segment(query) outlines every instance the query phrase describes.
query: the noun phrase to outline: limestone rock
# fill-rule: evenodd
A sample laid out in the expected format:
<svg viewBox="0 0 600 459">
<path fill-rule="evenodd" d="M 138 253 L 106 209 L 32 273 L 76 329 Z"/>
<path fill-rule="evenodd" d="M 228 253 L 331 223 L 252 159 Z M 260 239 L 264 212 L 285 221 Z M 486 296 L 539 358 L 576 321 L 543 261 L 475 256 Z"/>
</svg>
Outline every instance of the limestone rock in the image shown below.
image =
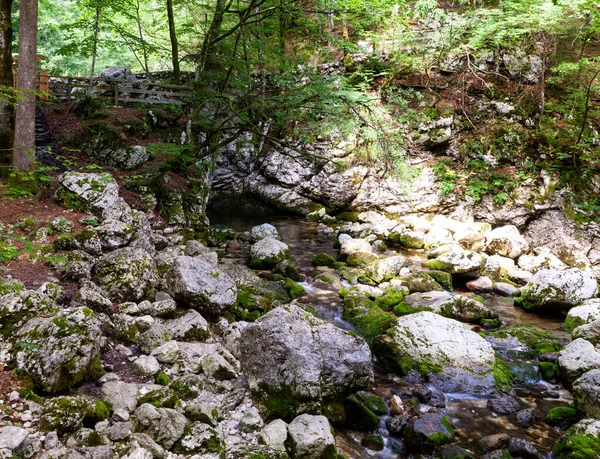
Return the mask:
<svg viewBox="0 0 600 459">
<path fill-rule="evenodd" d="M 375 346 L 376 352 L 383 361 L 407 374 L 412 369 L 428 375 L 441 388 L 452 392 L 465 391 L 476 393 L 484 393 L 494 386 L 493 371 L 495 363 L 495 354 L 491 345 L 476 333 L 469 330 L 459 322 L 430 312 L 420 312 L 398 318 L 396 323 Z"/>
<path fill-rule="evenodd" d="M 564 309 L 579 305 L 588 299 L 595 297 L 598 293 L 598 287 L 596 278 L 589 272 L 580 270 L 576 268 L 566 270 L 557 270 L 543 269 L 534 274 L 530 281 L 521 291 L 521 296 L 518 301 L 527 309 L 543 309 L 562 308 Z"/>
<path fill-rule="evenodd" d="M 529 251 L 529 245 L 525 238 L 521 235 L 516 227 L 512 225 L 508 225 L 496 228 L 486 235 L 486 252 L 503 256 L 514 259 Z"/>
<path fill-rule="evenodd" d="M 600 369 L 600 352 L 589 342 L 579 338 L 570 343 L 559 353 L 558 360 L 562 375 L 567 382 L 571 383 L 588 371 L 595 369 Z"/>
<path fill-rule="evenodd" d="M 594 298 L 585 301 L 578 306 L 571 308 L 568 312 L 565 321 L 565 326 L 571 330 L 575 328 L 595 321 L 600 319 L 600 299 Z"/>
<path fill-rule="evenodd" d="M 271 269 L 278 265 L 281 262 L 289 258 L 289 246 L 286 244 L 270 236 L 268 236 L 252 245 L 250 249 L 249 262 L 249 266 L 253 268 L 264 269 Z"/>
<path fill-rule="evenodd" d="M 100 212 L 120 200 L 118 193 L 119 187 L 110 174 L 106 173 L 102 174 L 71 172 L 66 172 L 59 177 L 60 186 L 55 195 L 56 201 L 67 208 L 73 208 L 84 211 Z"/>
<path fill-rule="evenodd" d="M 290 447 L 292 455 L 295 459 L 335 459 L 337 456 L 337 451 L 335 443 L 335 439 L 332 433 L 332 429 L 326 417 L 322 416 L 314 416 L 306 414 L 302 414 L 294 419 L 290 424 L 288 429 L 289 431 Z"/>
<path fill-rule="evenodd" d="M 575 403 L 577 408 L 585 417 L 590 418 L 600 419 L 600 369 L 594 369 L 585 373 L 574 382 L 572 390 Z"/>
<path fill-rule="evenodd" d="M 327 324 L 294 305 L 274 309 L 255 322 L 247 326 L 241 331 L 240 344 L 242 370 L 247 379 L 255 401 L 264 412 L 271 415 L 290 419 L 296 414 L 308 411 L 320 411 L 324 402 L 334 396 L 368 387 L 372 383 L 371 354 L 369 348 L 362 338 L 355 337 L 331 324 Z"/>
<path fill-rule="evenodd" d="M 264 224 L 253 227 L 250 232 L 250 237 L 253 242 L 256 242 L 269 237 L 280 240 L 282 240 L 276 227 L 268 223 L 264 223 Z"/>
<path fill-rule="evenodd" d="M 157 408 L 150 404 L 146 403 L 138 407 L 133 415 L 132 420 L 137 431 L 148 435 L 155 441 L 169 451 L 184 434 L 185 427 L 187 423 L 186 417 L 171 408 Z"/>
<path fill-rule="evenodd" d="M 482 319 L 493 319 L 498 317 L 496 313 L 488 308 L 481 302 L 469 297 L 458 295 L 443 291 L 433 291 L 431 292 L 411 294 L 404 298 L 404 302 L 417 311 L 422 310 L 430 311 L 445 317 L 472 323 L 481 323 Z"/>
<path fill-rule="evenodd" d="M 577 457 L 588 457 L 591 451 L 595 452 L 600 450 L 600 421 L 593 419 L 583 419 L 568 430 L 558 441 L 553 451 L 553 458 L 558 459 L 565 459 Z"/>
<path fill-rule="evenodd" d="M 158 281 L 158 272 L 153 258 L 145 250 L 127 247 L 113 251 L 103 256 L 93 268 L 99 279 L 99 284 L 109 295 L 112 300 L 121 302 L 126 301 L 137 301 L 143 298 L 149 290 L 155 287 Z"/>
<path fill-rule="evenodd" d="M 210 314 L 221 314 L 234 304 L 237 296 L 237 287 L 231 278 L 222 271 L 203 260 L 187 256 L 181 256 L 176 258 L 172 266 L 166 274 L 166 281 L 169 292 L 176 300 L 183 302 L 193 309 Z"/>
<path fill-rule="evenodd" d="M 96 379 L 101 370 L 99 362 L 101 329 L 99 321 L 91 310 L 86 308 L 80 308 L 72 310 L 66 310 L 60 315 L 53 317 L 41 317 L 28 321 L 24 327 L 18 332 L 17 341 L 28 344 L 17 349 L 16 356 L 17 367 L 27 371 L 36 387 L 47 392 L 59 392 L 67 389 L 90 377 Z"/>
<path fill-rule="evenodd" d="M 104 384 L 101 389 L 101 399 L 111 404 L 115 410 L 118 409 L 123 409 L 132 414 L 136 408 L 139 391 L 136 385 L 131 383 L 127 383 L 122 381 L 109 381 Z"/>
<path fill-rule="evenodd" d="M 445 253 L 433 260 L 424 263 L 425 266 L 431 269 L 447 272 L 451 274 L 464 277 L 475 278 L 479 277 L 485 263 L 485 259 L 478 253 L 467 251 L 462 251 L 458 252 L 451 252 Z"/>
<path fill-rule="evenodd" d="M 365 274 L 370 278 L 376 282 L 379 283 L 387 281 L 399 275 L 402 268 L 408 266 L 408 263 L 405 257 L 401 255 L 397 255 L 374 262 L 365 267 Z"/>
</svg>

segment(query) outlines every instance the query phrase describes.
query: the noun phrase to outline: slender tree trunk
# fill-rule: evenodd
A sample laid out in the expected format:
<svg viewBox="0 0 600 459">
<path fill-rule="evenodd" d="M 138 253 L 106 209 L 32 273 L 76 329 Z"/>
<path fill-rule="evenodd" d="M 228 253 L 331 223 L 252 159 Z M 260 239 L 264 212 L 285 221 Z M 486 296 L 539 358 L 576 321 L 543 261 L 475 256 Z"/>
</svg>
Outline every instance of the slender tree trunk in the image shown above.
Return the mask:
<svg viewBox="0 0 600 459">
<path fill-rule="evenodd" d="M 20 0 L 19 11 L 19 50 L 18 73 L 18 89 L 23 92 L 17 104 L 16 116 L 15 147 L 13 158 L 13 168 L 17 171 L 25 171 L 31 169 L 35 155 L 35 125 L 36 91 L 38 82 L 36 65 L 37 49 L 37 34 L 38 0 Z"/>
<path fill-rule="evenodd" d="M 0 85 L 9 88 L 13 86 L 12 59 L 12 33 L 11 10 L 13 0 L 0 0 Z M 12 154 L 14 135 L 14 111 L 10 99 L 3 97 L 0 93 L 0 167 L 3 169 L 10 165 Z"/>
<path fill-rule="evenodd" d="M 100 0 L 96 0 L 95 22 L 94 27 L 94 32 L 93 47 L 91 68 L 90 75 L 90 85 L 93 76 L 95 72 L 96 61 L 97 55 L 97 48 L 99 32 L 99 28 L 101 8 Z"/>
<path fill-rule="evenodd" d="M 173 4 L 173 0 L 167 0 L 167 10 L 168 16 L 169 30 L 172 52 L 173 78 L 173 84 L 180 85 L 180 71 L 178 51 L 178 44 L 176 32 L 174 19 Z"/>
<path fill-rule="evenodd" d="M 149 73 L 148 60 L 147 54 L 146 43 L 144 39 L 142 26 L 140 14 L 140 4 L 139 0 L 137 0 L 136 5 L 136 17 L 138 29 L 139 36 L 142 48 L 144 64 L 144 70 L 147 74 Z"/>
</svg>

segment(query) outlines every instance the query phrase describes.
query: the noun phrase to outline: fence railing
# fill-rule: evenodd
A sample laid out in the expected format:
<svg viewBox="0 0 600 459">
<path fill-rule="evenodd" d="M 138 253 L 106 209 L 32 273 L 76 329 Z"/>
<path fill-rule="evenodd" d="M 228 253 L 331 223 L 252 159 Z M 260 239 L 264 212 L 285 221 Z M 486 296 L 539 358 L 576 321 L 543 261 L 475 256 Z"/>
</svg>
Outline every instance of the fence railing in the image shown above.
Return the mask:
<svg viewBox="0 0 600 459">
<path fill-rule="evenodd" d="M 88 95 L 95 99 L 105 100 L 117 106 L 124 103 L 161 104 L 167 104 L 182 105 L 186 104 L 191 95 L 192 86 L 177 85 L 147 82 L 131 82 L 120 80 L 111 80 L 107 79 L 97 80 L 81 77 L 66 77 L 53 77 L 48 80 L 48 93 L 60 101 L 70 101 L 82 95 Z M 43 82 L 40 78 L 40 91 Z"/>
</svg>

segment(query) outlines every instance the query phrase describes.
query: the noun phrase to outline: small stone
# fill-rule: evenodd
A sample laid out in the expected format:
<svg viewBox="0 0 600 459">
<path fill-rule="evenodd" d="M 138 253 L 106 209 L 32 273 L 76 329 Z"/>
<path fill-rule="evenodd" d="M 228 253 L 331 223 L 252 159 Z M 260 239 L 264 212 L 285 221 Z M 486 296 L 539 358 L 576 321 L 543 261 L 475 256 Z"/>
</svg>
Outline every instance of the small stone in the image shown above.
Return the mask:
<svg viewBox="0 0 600 459">
<path fill-rule="evenodd" d="M 114 381 L 118 381 L 120 379 L 118 375 L 115 373 L 106 373 L 106 374 L 99 378 L 98 381 L 98 385 L 102 385 L 108 382 Z"/>
<path fill-rule="evenodd" d="M 134 430 L 133 426 L 131 422 L 118 422 L 113 425 L 105 430 L 103 433 L 109 440 L 114 441 L 121 441 L 126 439 L 130 437 Z"/>
<path fill-rule="evenodd" d="M 280 451 L 286 451 L 285 443 L 288 435 L 288 424 L 284 421 L 280 419 L 276 419 L 264 427 L 260 433 L 260 438 L 261 442 L 273 449 Z"/>
<path fill-rule="evenodd" d="M 217 380 L 228 380 L 236 378 L 236 373 L 230 364 L 219 354 L 209 354 L 202 359 L 202 368 L 205 374 Z"/>
<path fill-rule="evenodd" d="M 26 422 L 32 421 L 32 415 L 31 411 L 26 411 L 22 413 L 20 417 L 21 419 L 21 421 Z"/>
<path fill-rule="evenodd" d="M 489 399 L 487 403 L 487 407 L 494 412 L 500 414 L 511 414 L 519 411 L 520 407 L 519 402 L 516 398 L 511 396 L 507 394 L 504 394 L 496 398 Z"/>
<path fill-rule="evenodd" d="M 528 428 L 534 425 L 537 420 L 537 414 L 534 408 L 527 409 L 521 410 L 516 413 L 516 419 L 518 425 L 524 428 Z"/>
<path fill-rule="evenodd" d="M 9 401 L 12 402 L 18 401 L 20 398 L 19 392 L 15 391 L 12 391 L 9 395 Z"/>
<path fill-rule="evenodd" d="M 155 357 L 151 356 L 141 356 L 133 362 L 132 367 L 134 373 L 144 376 L 152 376 L 160 371 L 160 365 L 158 361 Z"/>
<path fill-rule="evenodd" d="M 130 416 L 129 412 L 121 408 L 116 408 L 113 413 L 112 418 L 115 422 L 125 422 L 129 420 Z"/>
<path fill-rule="evenodd" d="M 240 431 L 247 433 L 251 433 L 260 430 L 265 425 L 258 411 L 254 406 L 241 418 L 239 425 Z"/>
<path fill-rule="evenodd" d="M 53 431 L 46 434 L 43 445 L 44 449 L 49 450 L 53 449 L 57 447 L 59 442 L 58 437 L 57 431 Z"/>
<path fill-rule="evenodd" d="M 0 428 L 0 449 L 7 449 L 11 451 L 17 450 L 23 446 L 29 435 L 29 433 L 25 429 L 18 427 L 11 426 L 8 426 Z"/>
<path fill-rule="evenodd" d="M 496 450 L 505 448 L 508 444 L 510 440 L 510 436 L 506 434 L 494 434 L 481 438 L 478 443 L 479 447 L 485 452 L 488 452 Z"/>
<path fill-rule="evenodd" d="M 389 404 L 390 408 L 390 415 L 393 416 L 400 415 L 404 413 L 404 404 L 402 400 L 399 396 L 395 395 L 393 395 L 390 400 Z"/>
</svg>

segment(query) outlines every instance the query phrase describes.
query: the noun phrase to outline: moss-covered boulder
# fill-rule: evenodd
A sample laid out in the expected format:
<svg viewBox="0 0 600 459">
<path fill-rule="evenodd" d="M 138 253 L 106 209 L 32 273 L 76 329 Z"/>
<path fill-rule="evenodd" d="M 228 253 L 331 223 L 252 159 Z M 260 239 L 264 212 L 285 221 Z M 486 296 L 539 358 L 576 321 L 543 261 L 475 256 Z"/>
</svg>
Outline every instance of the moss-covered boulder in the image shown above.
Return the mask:
<svg viewBox="0 0 600 459">
<path fill-rule="evenodd" d="M 600 299 L 596 298 L 586 300 L 578 306 L 571 308 L 568 312 L 564 322 L 564 327 L 568 330 L 572 331 L 576 328 L 593 322 L 600 319 Z"/>
<path fill-rule="evenodd" d="M 422 249 L 425 245 L 425 234 L 418 231 L 404 230 L 400 232 L 393 231 L 389 234 L 388 239 L 391 243 L 400 245 L 407 248 L 414 249 Z"/>
<path fill-rule="evenodd" d="M 431 311 L 446 317 L 466 322 L 480 324 L 486 321 L 499 319 L 497 313 L 489 309 L 480 301 L 473 297 L 457 295 L 444 291 L 435 291 L 424 293 L 416 293 L 406 296 L 403 303 L 416 311 Z"/>
<path fill-rule="evenodd" d="M 557 352 L 562 350 L 564 346 L 558 338 L 549 332 L 534 326 L 518 325 L 506 328 L 490 333 L 492 337 L 503 339 L 511 336 L 517 339 L 527 347 L 529 353 L 535 356 L 551 352 Z"/>
<path fill-rule="evenodd" d="M 15 354 L 17 368 L 25 372 L 31 379 L 37 389 L 53 393 L 66 390 L 86 379 L 95 379 L 103 373 L 100 364 L 100 339 L 101 335 L 100 324 L 95 315 L 89 308 L 78 308 L 64 311 L 61 315 L 31 319 L 17 334 L 13 346 Z"/>
<path fill-rule="evenodd" d="M 569 429 L 559 440 L 554 447 L 553 454 L 553 459 L 583 459 L 596 458 L 600 449 L 600 421 L 593 419 L 584 419 Z"/>
<path fill-rule="evenodd" d="M 369 387 L 373 380 L 370 349 L 362 338 L 324 322 L 296 306 L 290 305 L 272 310 L 258 320 L 242 329 L 239 341 L 240 359 L 242 370 L 247 379 L 255 403 L 266 417 L 278 417 L 289 420 L 298 414 L 306 412 L 321 413 L 333 416 L 333 411 L 328 411 L 327 407 L 344 395 Z"/>
<path fill-rule="evenodd" d="M 290 258 L 290 250 L 288 245 L 272 237 L 265 237 L 251 246 L 249 257 L 249 266 L 258 269 L 271 269 L 277 266 L 281 262 L 289 258 Z"/>
<path fill-rule="evenodd" d="M 402 268 L 407 267 L 408 262 L 404 256 L 400 255 L 390 257 L 375 261 L 365 267 L 365 275 L 378 283 L 388 281 L 399 275 Z"/>
<path fill-rule="evenodd" d="M 313 257 L 312 262 L 311 261 L 313 267 L 325 266 L 329 267 L 333 266 L 336 262 L 335 258 L 329 254 L 327 253 L 318 253 Z"/>
<path fill-rule="evenodd" d="M 107 173 L 100 174 L 92 173 L 66 172 L 59 177 L 59 187 L 55 194 L 55 200 L 60 204 L 69 209 L 75 209 L 86 212 L 101 212 L 115 203 L 120 199 L 118 195 L 119 187 L 111 175 Z"/>
<path fill-rule="evenodd" d="M 566 270 L 543 269 L 534 274 L 526 286 L 522 288 L 520 297 L 514 301 L 529 310 L 543 310 L 547 311 L 568 309 L 578 305 L 589 299 L 597 296 L 598 292 L 597 281 L 593 273 L 573 268 Z"/>
<path fill-rule="evenodd" d="M 41 431 L 55 431 L 60 434 L 73 432 L 85 425 L 92 428 L 96 423 L 109 417 L 109 411 L 104 403 L 99 400 L 84 396 L 62 396 L 49 399 L 44 403 L 40 424 Z"/>
<path fill-rule="evenodd" d="M 332 427 L 324 416 L 312 416 L 307 414 L 303 414 L 294 419 L 290 424 L 288 428 L 289 432 L 289 447 L 293 458 L 302 459 L 337 459 L 338 457 L 336 445 Z"/>
<path fill-rule="evenodd" d="M 187 427 L 184 434 L 174 447 L 174 452 L 185 455 L 220 453 L 225 449 L 225 443 L 216 430 L 207 424 L 200 422 L 195 422 Z"/>
<path fill-rule="evenodd" d="M 380 423 L 380 420 L 377 414 L 358 397 L 356 395 L 352 395 L 346 399 L 345 406 L 347 417 L 347 424 L 350 428 L 358 430 L 371 432 L 378 428 Z"/>
<path fill-rule="evenodd" d="M 432 270 L 441 271 L 446 272 L 454 276 L 466 278 L 476 278 L 480 277 L 483 268 L 485 264 L 485 258 L 478 253 L 469 251 L 454 251 L 445 253 L 434 259 L 424 262 L 423 266 Z"/>
<path fill-rule="evenodd" d="M 413 271 L 406 275 L 401 277 L 403 284 L 409 289 L 410 293 L 415 293 L 437 291 L 443 291 L 444 289 L 432 276 L 430 273 L 422 271 Z"/>
<path fill-rule="evenodd" d="M 545 422 L 553 426 L 558 426 L 564 429 L 574 424 L 578 421 L 579 417 L 577 413 L 577 410 L 569 406 L 559 406 L 551 409 L 548 412 L 545 419 Z"/>
<path fill-rule="evenodd" d="M 384 333 L 393 324 L 393 316 L 383 311 L 379 307 L 360 292 L 353 288 L 344 299 L 344 306 L 342 318 L 350 322 L 355 326 L 357 330 L 369 343 L 376 337 Z"/>
<path fill-rule="evenodd" d="M 420 417 L 409 421 L 404 431 L 403 437 L 410 450 L 421 453 L 429 453 L 433 452 L 435 448 L 443 444 L 452 442 L 455 436 L 454 430 L 448 418 L 441 413 L 428 413 Z"/>
<path fill-rule="evenodd" d="M 103 256 L 94 267 L 94 271 L 98 278 L 98 283 L 108 294 L 111 300 L 120 302 L 131 301 L 138 301 L 144 298 L 151 289 L 155 288 L 158 282 L 158 271 L 152 257 L 144 250 L 131 247 L 126 247 L 109 253 Z"/>
<path fill-rule="evenodd" d="M 2 338 L 8 338 L 16 331 L 24 325 L 29 319 L 39 316 L 55 315 L 61 308 L 49 297 L 36 291 L 19 289 L 19 290 L 0 296 L 0 330 Z"/>
<path fill-rule="evenodd" d="M 454 392 L 486 393 L 494 387 L 494 371 L 496 359 L 492 346 L 484 339 L 476 333 L 466 329 L 462 323 L 430 312 L 419 312 L 398 318 L 386 334 L 376 339 L 374 343 L 374 350 L 379 359 L 393 369 L 400 371 L 404 374 L 414 371 L 426 376 L 439 388 Z"/>
</svg>

